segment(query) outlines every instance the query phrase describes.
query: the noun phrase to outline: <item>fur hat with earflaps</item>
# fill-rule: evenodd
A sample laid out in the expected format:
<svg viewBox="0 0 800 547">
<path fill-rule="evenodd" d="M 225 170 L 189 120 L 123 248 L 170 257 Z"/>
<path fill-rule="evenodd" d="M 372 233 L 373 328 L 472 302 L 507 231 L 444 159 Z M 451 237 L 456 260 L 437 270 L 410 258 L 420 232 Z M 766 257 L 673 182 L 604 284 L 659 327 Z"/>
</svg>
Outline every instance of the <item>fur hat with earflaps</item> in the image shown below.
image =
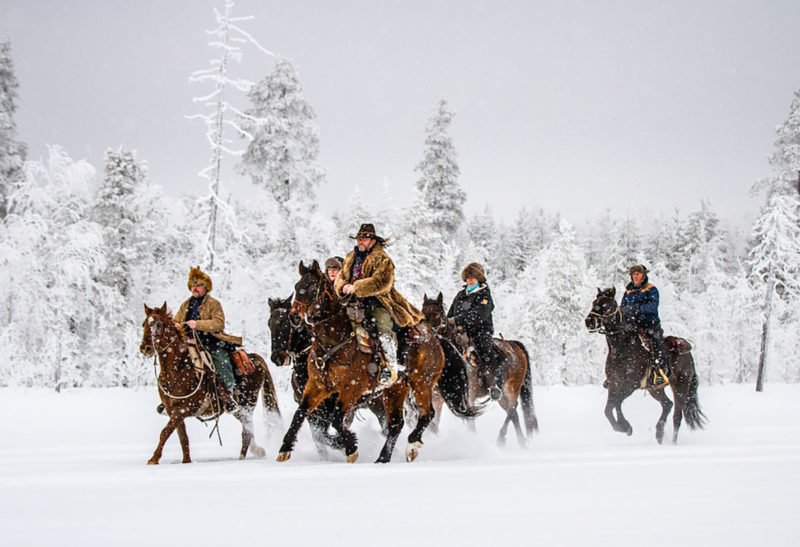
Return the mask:
<svg viewBox="0 0 800 547">
<path fill-rule="evenodd" d="M 205 273 L 198 266 L 190 269 L 189 277 L 187 286 L 191 290 L 192 285 L 204 285 L 209 293 L 212 289 L 212 282 L 210 277 Z"/>
<path fill-rule="evenodd" d="M 342 260 L 337 257 L 330 257 L 325 262 L 325 270 L 332 269 L 342 270 Z"/>
<path fill-rule="evenodd" d="M 486 283 L 486 277 L 483 268 L 480 264 L 476 263 L 469 263 L 464 269 L 461 274 L 462 280 L 466 282 L 466 278 L 472 277 L 476 278 L 480 283 Z"/>
<path fill-rule="evenodd" d="M 645 275 L 649 273 L 649 270 L 642 264 L 638 264 L 631 266 L 629 269 L 629 274 L 632 275 L 632 274 L 637 272 L 641 273 Z"/>
</svg>

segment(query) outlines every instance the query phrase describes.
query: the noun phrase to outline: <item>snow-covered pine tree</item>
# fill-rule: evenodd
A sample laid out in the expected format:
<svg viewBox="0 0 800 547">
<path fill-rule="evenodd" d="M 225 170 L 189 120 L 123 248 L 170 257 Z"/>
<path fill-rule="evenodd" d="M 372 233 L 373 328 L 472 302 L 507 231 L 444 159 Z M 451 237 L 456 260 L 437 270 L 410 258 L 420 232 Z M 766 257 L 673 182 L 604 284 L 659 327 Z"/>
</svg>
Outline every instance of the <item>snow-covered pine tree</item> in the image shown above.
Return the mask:
<svg viewBox="0 0 800 547">
<path fill-rule="evenodd" d="M 318 231 L 308 224 L 311 216 L 317 209 L 316 191 L 325 179 L 325 171 L 318 160 L 320 150 L 319 135 L 315 112 L 304 96 L 298 73 L 288 58 L 278 58 L 272 73 L 249 89 L 248 96 L 253 106 L 244 112 L 240 120 L 241 127 L 250 135 L 251 140 L 237 167 L 241 173 L 250 176 L 255 185 L 266 190 L 275 202 L 282 217 L 284 234 L 284 258 L 296 257 L 300 251 L 309 252 L 309 247 L 321 248 Z"/>
<path fill-rule="evenodd" d="M 460 169 L 457 162 L 457 154 L 449 133 L 454 113 L 449 110 L 445 99 L 440 99 L 436 112 L 428 121 L 426 131 L 424 158 L 414 169 L 421 174 L 416 183 L 417 189 L 424 204 L 431 211 L 430 220 L 432 228 L 442 235 L 445 241 L 454 241 L 464 221 L 463 206 L 466 200 L 466 195 L 459 183 Z"/>
<path fill-rule="evenodd" d="M 703 200 L 698 211 L 690 213 L 680 232 L 680 250 L 679 254 L 681 266 L 678 271 L 679 287 L 692 293 L 696 294 L 704 292 L 707 287 L 709 275 L 718 271 L 730 271 L 733 263 L 730 250 L 727 245 L 726 233 L 717 215 L 714 211 L 709 201 Z"/>
<path fill-rule="evenodd" d="M 0 220 L 6 217 L 7 211 L 7 197 L 11 190 L 11 185 L 21 179 L 23 175 L 23 166 L 26 158 L 27 148 L 25 144 L 17 140 L 16 127 L 14 116 L 16 111 L 17 91 L 19 85 L 15 75 L 12 59 L 10 39 L 0 39 Z"/>
<path fill-rule="evenodd" d="M 231 60 L 241 62 L 243 50 L 236 43 L 249 42 L 268 55 L 274 55 L 264 48 L 247 32 L 236 24 L 242 21 L 251 20 L 252 16 L 232 17 L 231 13 L 234 3 L 230 0 L 225 0 L 224 14 L 214 9 L 217 24 L 216 28 L 207 32 L 216 38 L 208 44 L 220 51 L 219 57 L 210 60 L 211 68 L 195 71 L 190 77 L 190 81 L 213 84 L 214 90 L 207 95 L 194 98 L 194 102 L 200 103 L 212 110 L 208 113 L 186 116 L 190 119 L 201 119 L 206 127 L 206 136 L 211 146 L 212 154 L 210 164 L 199 173 L 210 182 L 210 194 L 200 201 L 207 210 L 207 224 L 206 255 L 204 262 L 208 262 L 210 270 L 214 268 L 214 259 L 217 252 L 216 237 L 218 229 L 218 212 L 221 204 L 220 191 L 221 165 L 223 152 L 236 156 L 242 155 L 242 151 L 230 149 L 230 144 L 234 140 L 226 135 L 226 128 L 230 128 L 239 136 L 250 136 L 232 117 L 244 115 L 224 96 L 225 89 L 232 87 L 244 92 L 248 91 L 253 85 L 251 81 L 231 77 L 229 66 Z"/>
</svg>

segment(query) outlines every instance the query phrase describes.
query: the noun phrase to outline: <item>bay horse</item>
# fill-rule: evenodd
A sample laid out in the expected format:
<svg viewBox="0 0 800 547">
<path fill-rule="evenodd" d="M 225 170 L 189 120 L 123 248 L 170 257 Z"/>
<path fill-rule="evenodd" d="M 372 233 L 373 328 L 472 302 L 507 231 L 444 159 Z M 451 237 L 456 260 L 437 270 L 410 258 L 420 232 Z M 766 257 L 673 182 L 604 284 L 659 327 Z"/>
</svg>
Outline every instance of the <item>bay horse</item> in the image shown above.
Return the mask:
<svg viewBox="0 0 800 547">
<path fill-rule="evenodd" d="M 299 403 L 309 377 L 308 362 L 313 337 L 310 329 L 299 316 L 289 316 L 293 296 L 285 299 L 268 299 L 270 314 L 268 323 L 271 339 L 271 361 L 278 366 L 292 366 L 291 385 L 295 401 Z M 307 416 L 313 439 L 320 456 L 325 456 L 325 447 L 340 450 L 344 448 L 342 436 L 338 435 L 331 435 L 329 431 L 335 411 L 337 396 L 334 394 L 323 402 Z M 386 430 L 386 420 L 379 400 L 371 399 L 356 406 L 368 405 L 378 419 L 382 429 Z M 352 420 L 352 415 L 346 418 L 347 423 Z"/>
<path fill-rule="evenodd" d="M 495 358 L 500 360 L 499 365 L 505 370 L 505 378 L 501 391 L 501 397 L 497 402 L 506 413 L 506 418 L 498 434 L 497 443 L 501 446 L 505 445 L 508 426 L 513 423 L 520 446 L 525 446 L 534 431 L 538 431 L 538 420 L 536 416 L 532 398 L 532 382 L 528 352 L 523 344 L 518 341 L 494 338 L 493 342 Z M 446 320 L 441 291 L 435 300 L 424 295 L 422 310 L 427 323 L 433 327 L 441 343 L 448 361 L 465 362 L 467 374 L 465 379 L 468 384 L 469 402 L 474 405 L 477 399 L 483 399 L 484 405 L 489 399 L 489 390 L 479 373 L 479 365 L 472 352 L 467 351 L 469 344 L 465 333 L 458 331 L 452 323 Z M 521 402 L 527 436 L 523 433 L 516 406 Z M 470 422 L 470 428 L 474 430 L 474 422 Z"/>
<path fill-rule="evenodd" d="M 184 422 L 186 418 L 194 417 L 212 419 L 219 417 L 223 412 L 218 392 L 224 388 L 214 374 L 206 370 L 196 370 L 188 348 L 187 338 L 174 322 L 165 302 L 161 308 L 144 307 L 146 317 L 143 324 L 143 336 L 139 350 L 146 357 L 155 356 L 160 367 L 158 382 L 159 395 L 169 419 L 161 432 L 159 442 L 152 456 L 147 463 L 151 465 L 159 463 L 164 445 L 173 432 L 177 430 L 183 454 L 183 463 L 191 463 L 188 437 Z M 265 411 L 280 416 L 274 385 L 265 360 L 257 353 L 247 353 L 256 371 L 241 377 L 240 389 L 241 393 L 238 409 L 232 413 L 242 425 L 242 443 L 239 458 L 244 459 L 249 450 L 255 457 L 264 457 L 265 451 L 255 442 L 252 416 L 260 390 Z"/>
<path fill-rule="evenodd" d="M 329 279 L 320 269 L 315 259 L 310 268 L 299 263 L 300 280 L 296 284 L 291 313 L 300 316 L 311 328 L 314 337 L 308 365 L 309 378 L 291 424 L 285 435 L 277 460 L 282 463 L 290 458 L 300 428 L 307 415 L 333 394 L 338 395 L 332 425 L 342 437 L 347 462 L 354 463 L 358 457 L 356 436 L 346 425 L 345 418 L 364 395 L 373 394 L 380 399 L 384 407 L 387 423 L 386 440 L 376 463 L 388 463 L 404 423 L 403 405 L 410 390 L 419 408 L 419 420 L 407 439 L 406 460 L 413 461 L 419 454 L 422 444 L 422 435 L 435 413 L 432 403 L 433 387 L 440 381 L 445 365 L 444 352 L 429 326 L 423 323 L 414 327 L 414 339 L 409 339 L 404 371 L 396 382 L 376 392 L 376 377 L 372 355 L 361 351 L 352 324 Z M 465 390 L 443 391 L 443 396 L 453 412 L 464 417 L 477 414 L 477 410 L 467 404 Z M 455 373 L 448 369 L 443 372 L 445 377 Z"/>
<path fill-rule="evenodd" d="M 656 439 L 660 445 L 663 440 L 665 423 L 674 404 L 665 393 L 663 386 L 653 386 L 649 380 L 652 363 L 652 357 L 641 341 L 637 328 L 627 323 L 615 299 L 616 291 L 613 287 L 598 291 L 590 312 L 585 319 L 585 325 L 590 332 L 600 332 L 606 336 L 608 351 L 605 368 L 608 385 L 608 397 L 604 413 L 614 430 L 631 436 L 632 426 L 623 415 L 621 407 L 623 401 L 637 389 L 644 389 L 661 404 L 662 412 L 656 425 Z M 673 415 L 673 444 L 677 442 L 678 434 L 683 418 L 691 429 L 703 429 L 707 420 L 699 406 L 698 393 L 698 379 L 688 341 L 673 337 L 664 337 L 671 371 L 669 382 L 675 401 L 675 409 Z"/>
</svg>

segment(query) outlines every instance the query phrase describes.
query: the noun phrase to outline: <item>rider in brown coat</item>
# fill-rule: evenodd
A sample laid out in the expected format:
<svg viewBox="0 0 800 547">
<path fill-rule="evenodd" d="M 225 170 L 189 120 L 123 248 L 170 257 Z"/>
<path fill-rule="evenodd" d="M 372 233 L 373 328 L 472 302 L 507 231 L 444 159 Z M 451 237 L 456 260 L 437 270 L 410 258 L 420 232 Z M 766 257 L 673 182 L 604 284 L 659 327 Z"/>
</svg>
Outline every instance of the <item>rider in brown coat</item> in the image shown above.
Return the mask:
<svg viewBox="0 0 800 547">
<path fill-rule="evenodd" d="M 188 284 L 189 289 L 192 293 L 192 297 L 183 302 L 174 317 L 175 323 L 188 327 L 190 336 L 194 337 L 210 354 L 216 370 L 230 398 L 226 403 L 226 410 L 230 411 L 235 410 L 238 397 L 232 365 L 228 353 L 229 346 L 242 346 L 242 338 L 224 333 L 225 319 L 224 311 L 220 302 L 208 294 L 212 288 L 211 278 L 198 267 L 190 269 Z"/>
<path fill-rule="evenodd" d="M 363 325 L 376 339 L 381 334 L 397 337 L 397 358 L 399 365 L 404 362 L 405 345 L 408 329 L 424 319 L 423 314 L 403 297 L 394 287 L 394 263 L 385 251 L 388 241 L 377 235 L 373 224 L 362 224 L 357 234 L 350 237 L 356 240 L 357 245 L 345 258 L 341 271 L 334 281 L 334 288 L 339 296 L 353 295 L 363 300 L 367 312 Z M 381 381 L 386 382 L 396 375 L 396 371 L 384 370 L 381 374 Z"/>
</svg>

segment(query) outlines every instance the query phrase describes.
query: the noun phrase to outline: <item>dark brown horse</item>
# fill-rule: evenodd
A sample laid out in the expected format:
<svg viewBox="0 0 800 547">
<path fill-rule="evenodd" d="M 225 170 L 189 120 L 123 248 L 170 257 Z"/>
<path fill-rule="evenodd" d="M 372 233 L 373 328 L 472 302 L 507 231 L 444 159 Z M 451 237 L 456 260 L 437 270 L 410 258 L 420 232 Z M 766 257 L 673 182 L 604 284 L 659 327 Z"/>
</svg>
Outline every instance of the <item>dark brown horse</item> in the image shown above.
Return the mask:
<svg viewBox="0 0 800 547">
<path fill-rule="evenodd" d="M 494 338 L 493 342 L 495 357 L 504 371 L 504 381 L 502 387 L 502 397 L 497 401 L 506 413 L 506 418 L 498 434 L 497 443 L 501 446 L 505 444 L 508 426 L 511 422 L 514 426 L 520 446 L 524 446 L 534 431 L 538 431 L 538 422 L 532 400 L 532 381 L 527 350 L 521 342 Z M 428 324 L 434 328 L 444 350 L 448 361 L 465 361 L 466 365 L 469 400 L 474 406 L 476 400 L 483 399 L 484 403 L 488 401 L 489 390 L 479 373 L 479 366 L 473 352 L 468 351 L 469 343 L 465 334 L 446 321 L 441 291 L 435 299 L 430 299 L 425 294 L 422 310 Z M 518 402 L 521 402 L 527 435 L 523 434 L 517 410 Z M 470 427 L 474 429 L 474 423 L 470 421 Z"/>
<path fill-rule="evenodd" d="M 299 263 L 300 279 L 295 286 L 295 298 L 291 312 L 300 316 L 311 327 L 314 338 L 308 365 L 309 378 L 300 402 L 279 452 L 278 461 L 285 461 L 289 459 L 301 425 L 311 411 L 333 394 L 338 394 L 332 425 L 343 438 L 345 454 L 348 462 L 355 462 L 358 457 L 356 435 L 345 425 L 345 418 L 353 409 L 362 396 L 374 393 L 382 401 L 387 421 L 387 439 L 376 462 L 388 462 L 404 423 L 403 405 L 410 390 L 413 394 L 420 412 L 416 426 L 409 436 L 405 460 L 412 461 L 417 457 L 422 446 L 422 435 L 435 414 L 431 400 L 433 389 L 443 372 L 444 354 L 430 327 L 422 323 L 414 328 L 414 337 L 408 341 L 408 349 L 405 363 L 406 369 L 397 382 L 376 392 L 376 377 L 372 355 L 361 351 L 350 320 L 344 307 L 340 302 L 329 279 L 314 261 L 310 269 Z M 463 417 L 477 412 L 465 402 L 466 393 L 462 392 L 442 392 L 452 410 Z"/>
<path fill-rule="evenodd" d="M 299 403 L 309 377 L 308 362 L 313 337 L 309 326 L 298 316 L 293 316 L 295 320 L 290 320 L 290 310 L 292 303 L 292 297 L 285 299 L 268 299 L 270 314 L 268 325 L 271 337 L 271 361 L 278 366 L 292 366 L 291 384 L 295 401 Z M 307 416 L 313 439 L 320 456 L 326 457 L 325 447 L 342 450 L 344 447 L 341 435 L 331 435 L 329 432 L 335 411 L 337 396 L 333 394 Z M 382 429 L 386 430 L 386 420 L 380 400 L 365 397 L 357 407 L 367 406 L 377 417 Z M 352 422 L 352 416 L 347 416 L 346 423 Z"/>
<path fill-rule="evenodd" d="M 666 420 L 674 405 L 664 392 L 663 387 L 653 387 L 649 379 L 652 363 L 651 353 L 643 344 L 637 329 L 626 321 L 615 299 L 616 292 L 614 287 L 603 290 L 599 288 L 591 310 L 585 320 L 585 325 L 590 331 L 605 334 L 609 348 L 605 368 L 608 385 L 608 394 L 605 413 L 614 430 L 632 435 L 632 427 L 623 415 L 621 407 L 623 401 L 637 389 L 645 389 L 662 405 L 662 412 L 656 425 L 656 440 L 662 444 Z M 703 428 L 707 419 L 699 407 L 698 394 L 698 380 L 693 359 L 688 342 L 674 337 L 665 337 L 668 358 L 671 370 L 669 381 L 675 400 L 675 410 L 673 414 L 673 443 L 677 442 L 678 433 L 683 417 L 691 429 Z"/>
<path fill-rule="evenodd" d="M 144 306 L 146 316 L 143 326 L 143 336 L 139 351 L 147 357 L 156 355 L 160 370 L 158 377 L 159 394 L 170 420 L 161 432 L 159 442 L 148 464 L 159 464 L 164 445 L 174 430 L 177 430 L 183 454 L 183 463 L 191 463 L 189 445 L 184 420 L 191 417 L 210 419 L 220 416 L 223 412 L 218 394 L 223 388 L 215 375 L 204 369 L 196 369 L 189 351 L 186 338 L 174 321 L 165 304 L 160 308 L 149 308 Z M 258 457 L 264 457 L 265 451 L 255 443 L 252 416 L 258 398 L 259 390 L 263 392 L 263 405 L 266 412 L 280 416 L 273 382 L 265 361 L 257 353 L 247 353 L 255 367 L 255 371 L 241 378 L 239 407 L 233 414 L 242 423 L 242 444 L 239 458 L 244 459 L 248 451 Z"/>
</svg>

